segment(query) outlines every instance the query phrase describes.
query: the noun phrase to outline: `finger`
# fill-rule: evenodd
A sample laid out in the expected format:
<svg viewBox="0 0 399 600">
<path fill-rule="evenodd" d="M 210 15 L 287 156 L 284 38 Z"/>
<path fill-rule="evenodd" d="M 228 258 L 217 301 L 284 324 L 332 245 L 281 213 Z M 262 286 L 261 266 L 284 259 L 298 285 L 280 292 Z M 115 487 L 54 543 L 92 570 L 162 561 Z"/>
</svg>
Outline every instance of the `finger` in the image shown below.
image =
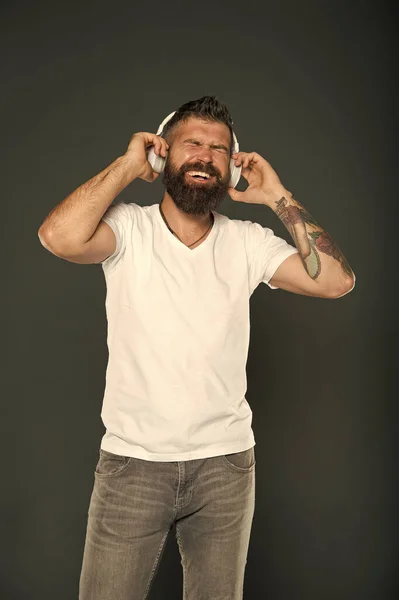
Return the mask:
<svg viewBox="0 0 399 600">
<path fill-rule="evenodd" d="M 260 156 L 255 152 L 250 153 L 244 152 L 233 153 L 232 157 L 236 160 L 243 164 L 246 160 L 246 165 L 248 165 L 250 160 L 255 160 L 255 158 Z"/>
<path fill-rule="evenodd" d="M 249 166 L 249 165 L 253 159 L 253 154 L 250 154 L 246 156 L 243 162 L 243 168 L 248 168 Z"/>
<path fill-rule="evenodd" d="M 162 150 L 162 139 L 158 134 L 156 138 L 156 145 L 158 152 L 158 154 L 161 154 Z"/>
<path fill-rule="evenodd" d="M 165 157 L 166 155 L 166 153 L 164 145 L 161 140 L 158 140 L 157 143 L 157 147 L 158 151 L 157 153 L 161 156 Z"/>
<path fill-rule="evenodd" d="M 242 155 L 240 158 L 240 163 L 243 169 L 247 169 L 250 163 L 253 159 L 254 153 L 242 153 Z"/>
<path fill-rule="evenodd" d="M 245 168 L 245 161 L 247 156 L 246 152 L 245 155 L 243 152 L 243 155 L 239 157 L 239 161 L 238 166 L 242 166 L 240 167 Z"/>
<path fill-rule="evenodd" d="M 240 192 L 235 189 L 236 188 L 229 187 L 228 190 L 228 192 L 231 198 L 236 201 L 240 201 L 242 198 L 244 194 L 244 192 Z"/>
<path fill-rule="evenodd" d="M 165 139 L 159 136 L 157 136 L 156 139 L 156 146 L 154 141 L 154 146 L 157 148 L 156 153 L 164 157 L 166 156 L 167 148 L 167 144 Z"/>
<path fill-rule="evenodd" d="M 146 135 L 145 142 L 145 146 L 146 150 L 150 149 L 152 146 L 154 149 L 155 152 L 157 145 L 156 147 L 157 137 L 155 134 L 151 134 L 149 133 L 147 134 Z"/>
<path fill-rule="evenodd" d="M 249 168 L 250 163 L 252 162 L 256 162 L 256 153 L 253 153 L 249 154 L 245 157 L 243 165 L 244 168 Z"/>
<path fill-rule="evenodd" d="M 161 144 L 160 140 L 158 136 L 157 135 L 154 139 L 153 143 L 154 149 L 155 154 L 159 155 L 161 150 L 162 145 Z"/>
<path fill-rule="evenodd" d="M 162 138 L 163 154 L 163 156 L 166 156 L 169 148 L 169 146 L 165 139 Z"/>
<path fill-rule="evenodd" d="M 231 156 L 235 159 L 236 165 L 237 166 L 239 166 L 241 164 L 245 157 L 246 153 L 244 152 L 237 152 L 239 153 L 235 153 Z"/>
</svg>

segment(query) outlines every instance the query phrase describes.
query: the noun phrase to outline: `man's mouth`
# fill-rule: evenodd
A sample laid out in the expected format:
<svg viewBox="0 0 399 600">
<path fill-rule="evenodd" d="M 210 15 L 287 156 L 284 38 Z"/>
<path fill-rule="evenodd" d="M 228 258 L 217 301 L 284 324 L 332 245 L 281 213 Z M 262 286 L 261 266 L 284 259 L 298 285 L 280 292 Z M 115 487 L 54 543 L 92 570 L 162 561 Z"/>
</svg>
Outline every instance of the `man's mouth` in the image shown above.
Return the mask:
<svg viewBox="0 0 399 600">
<path fill-rule="evenodd" d="M 190 179 L 195 181 L 204 183 L 213 179 L 215 177 L 213 176 L 208 173 L 200 171 L 189 171 L 188 170 L 187 175 Z"/>
</svg>

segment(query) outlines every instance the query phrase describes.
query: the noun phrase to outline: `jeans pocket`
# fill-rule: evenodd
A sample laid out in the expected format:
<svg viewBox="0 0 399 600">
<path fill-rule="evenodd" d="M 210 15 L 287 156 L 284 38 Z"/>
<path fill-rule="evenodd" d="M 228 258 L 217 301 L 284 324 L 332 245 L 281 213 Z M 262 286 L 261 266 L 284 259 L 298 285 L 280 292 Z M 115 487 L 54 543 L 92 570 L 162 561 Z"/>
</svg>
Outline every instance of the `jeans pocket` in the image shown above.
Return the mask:
<svg viewBox="0 0 399 600">
<path fill-rule="evenodd" d="M 255 457 L 254 447 L 250 448 L 250 449 L 236 453 L 234 453 L 223 455 L 221 457 L 223 465 L 227 467 L 235 472 L 248 473 L 253 471 L 255 467 L 256 462 Z"/>
<path fill-rule="evenodd" d="M 99 455 L 99 459 L 96 466 L 95 471 L 95 475 L 99 477 L 108 477 L 117 475 L 123 472 L 128 466 L 132 459 L 131 457 L 114 454 L 104 450 L 100 449 Z"/>
</svg>

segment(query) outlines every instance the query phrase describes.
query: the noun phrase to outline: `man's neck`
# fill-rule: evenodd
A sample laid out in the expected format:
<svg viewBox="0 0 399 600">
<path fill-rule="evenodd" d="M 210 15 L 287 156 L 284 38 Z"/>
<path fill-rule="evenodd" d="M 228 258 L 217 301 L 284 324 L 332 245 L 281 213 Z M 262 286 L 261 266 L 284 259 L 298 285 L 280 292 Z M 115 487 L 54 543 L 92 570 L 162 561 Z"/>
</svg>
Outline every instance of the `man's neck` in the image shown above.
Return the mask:
<svg viewBox="0 0 399 600">
<path fill-rule="evenodd" d="M 193 238 L 197 238 L 207 230 L 212 222 L 211 212 L 205 215 L 193 215 L 185 213 L 178 208 L 169 194 L 165 192 L 161 205 L 162 211 L 170 227 L 184 242 L 189 241 Z"/>
</svg>

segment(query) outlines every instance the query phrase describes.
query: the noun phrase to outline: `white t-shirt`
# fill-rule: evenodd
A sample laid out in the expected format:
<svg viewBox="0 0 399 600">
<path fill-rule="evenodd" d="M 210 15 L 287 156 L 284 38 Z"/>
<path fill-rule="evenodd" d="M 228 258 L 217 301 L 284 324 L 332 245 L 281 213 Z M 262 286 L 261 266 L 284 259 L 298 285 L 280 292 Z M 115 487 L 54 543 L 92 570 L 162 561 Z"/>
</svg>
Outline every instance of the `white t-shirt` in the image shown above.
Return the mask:
<svg viewBox="0 0 399 600">
<path fill-rule="evenodd" d="M 206 239 L 194 249 L 190 249 L 171 233 L 162 218 L 158 204 L 147 206 L 119 203 L 110 207 L 102 218 L 116 234 L 116 251 L 102 263 L 107 288 L 106 309 L 108 324 L 107 340 L 109 353 L 102 411 L 101 415 L 106 431 L 100 447 L 113 453 L 155 461 L 184 461 L 243 451 L 256 445 L 251 427 L 252 413 L 245 396 L 247 387 L 246 370 L 250 332 L 249 303 L 251 295 L 260 282 L 268 283 L 280 264 L 298 250 L 260 224 L 230 218 L 214 211 L 214 224 Z"/>
</svg>

